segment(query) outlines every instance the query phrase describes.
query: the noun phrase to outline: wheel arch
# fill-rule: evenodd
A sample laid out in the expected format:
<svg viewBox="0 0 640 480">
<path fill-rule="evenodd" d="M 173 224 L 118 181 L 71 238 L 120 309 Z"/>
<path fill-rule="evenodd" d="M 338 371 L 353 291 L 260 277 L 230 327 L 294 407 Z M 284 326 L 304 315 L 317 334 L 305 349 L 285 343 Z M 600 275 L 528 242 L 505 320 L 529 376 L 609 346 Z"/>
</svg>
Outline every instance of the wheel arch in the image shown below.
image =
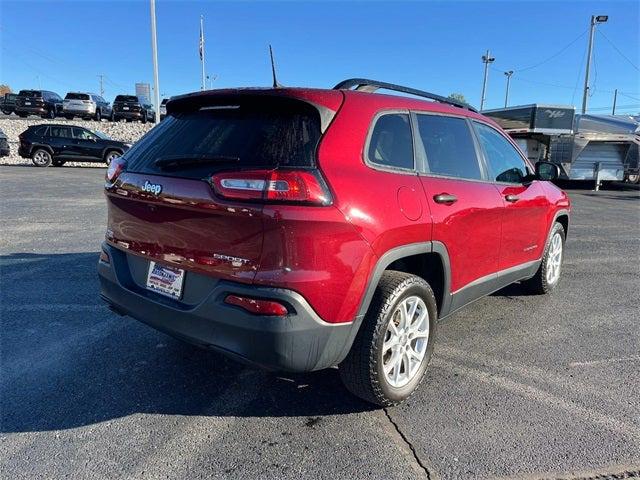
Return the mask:
<svg viewBox="0 0 640 480">
<path fill-rule="evenodd" d="M 384 272 L 388 270 L 395 270 L 416 275 L 426 280 L 434 291 L 438 306 L 439 316 L 444 316 L 448 311 L 450 300 L 450 264 L 448 252 L 445 245 L 440 242 L 433 242 L 429 241 L 400 246 L 388 251 L 380 257 L 375 266 L 368 282 L 358 313 L 357 320 L 361 320 L 367 312 L 373 295 Z"/>
<path fill-rule="evenodd" d="M 39 149 L 43 149 L 49 152 L 49 153 L 52 157 L 52 159 L 55 155 L 54 151 L 52 147 L 46 144 L 42 144 L 36 143 L 37 144 L 32 144 L 29 154 L 31 156 L 33 155 L 35 151 Z"/>
</svg>

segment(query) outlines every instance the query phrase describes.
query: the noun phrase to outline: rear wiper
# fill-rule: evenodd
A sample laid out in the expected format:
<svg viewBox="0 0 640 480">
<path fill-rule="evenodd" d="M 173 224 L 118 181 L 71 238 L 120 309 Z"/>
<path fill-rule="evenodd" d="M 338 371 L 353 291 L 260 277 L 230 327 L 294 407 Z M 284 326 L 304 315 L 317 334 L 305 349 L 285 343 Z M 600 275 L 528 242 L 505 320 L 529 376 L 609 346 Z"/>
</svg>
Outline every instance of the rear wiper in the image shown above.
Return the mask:
<svg viewBox="0 0 640 480">
<path fill-rule="evenodd" d="M 154 163 L 154 165 L 162 169 L 180 168 L 183 167 L 204 165 L 214 163 L 232 163 L 239 162 L 240 158 L 236 156 L 222 156 L 224 155 L 217 156 L 195 155 L 176 155 L 172 156 L 167 156 L 157 159 Z"/>
</svg>

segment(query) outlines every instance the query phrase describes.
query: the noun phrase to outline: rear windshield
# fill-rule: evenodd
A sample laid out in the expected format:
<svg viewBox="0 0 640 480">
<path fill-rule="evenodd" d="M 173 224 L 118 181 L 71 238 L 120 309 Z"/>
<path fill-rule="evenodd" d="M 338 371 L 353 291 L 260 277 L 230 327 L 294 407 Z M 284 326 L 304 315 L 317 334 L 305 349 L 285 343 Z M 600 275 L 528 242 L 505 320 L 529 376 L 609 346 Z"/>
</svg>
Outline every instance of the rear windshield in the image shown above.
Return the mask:
<svg viewBox="0 0 640 480">
<path fill-rule="evenodd" d="M 29 97 L 42 97 L 42 93 L 41 91 L 29 90 L 21 90 L 19 93 L 20 96 Z"/>
<path fill-rule="evenodd" d="M 188 178 L 205 178 L 215 171 L 230 169 L 289 167 L 315 167 L 315 151 L 321 135 L 319 114 L 315 108 L 301 102 L 280 101 L 262 101 L 258 104 L 214 106 L 195 111 L 172 113 L 127 152 L 128 171 Z"/>
<path fill-rule="evenodd" d="M 90 98 L 91 97 L 87 94 L 81 93 L 67 93 L 67 94 L 64 99 L 73 100 L 89 100 Z"/>
<path fill-rule="evenodd" d="M 117 96 L 116 96 L 114 101 L 129 102 L 137 102 L 138 100 L 139 99 L 135 96 L 125 95 L 119 95 Z"/>
</svg>

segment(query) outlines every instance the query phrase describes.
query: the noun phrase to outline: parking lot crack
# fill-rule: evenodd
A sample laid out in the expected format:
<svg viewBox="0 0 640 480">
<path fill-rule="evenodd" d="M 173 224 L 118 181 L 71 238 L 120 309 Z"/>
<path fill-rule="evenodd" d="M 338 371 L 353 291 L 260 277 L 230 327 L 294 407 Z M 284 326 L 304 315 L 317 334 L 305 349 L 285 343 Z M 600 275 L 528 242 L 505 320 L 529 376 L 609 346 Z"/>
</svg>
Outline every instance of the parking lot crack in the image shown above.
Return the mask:
<svg viewBox="0 0 640 480">
<path fill-rule="evenodd" d="M 394 431 L 396 432 L 404 447 L 408 448 L 408 449 L 416 464 L 416 468 L 422 471 L 425 475 L 427 479 L 431 480 L 432 478 L 431 474 L 428 468 L 425 464 L 420 458 L 415 448 L 411 442 L 401 430 L 399 426 L 392 417 L 389 412 L 387 408 L 384 408 L 383 411 L 386 417 L 393 427 Z"/>
</svg>

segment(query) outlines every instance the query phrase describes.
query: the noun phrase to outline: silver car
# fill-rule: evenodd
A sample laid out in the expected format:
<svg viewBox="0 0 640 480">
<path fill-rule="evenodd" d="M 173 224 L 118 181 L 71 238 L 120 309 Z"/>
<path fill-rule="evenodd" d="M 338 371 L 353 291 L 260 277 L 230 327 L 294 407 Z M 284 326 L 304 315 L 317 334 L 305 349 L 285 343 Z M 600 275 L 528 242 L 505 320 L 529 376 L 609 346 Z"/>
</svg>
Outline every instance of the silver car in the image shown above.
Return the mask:
<svg viewBox="0 0 640 480">
<path fill-rule="evenodd" d="M 99 95 L 90 93 L 68 92 L 63 102 L 63 113 L 66 119 L 72 119 L 76 116 L 88 119 L 94 119 L 99 121 L 103 118 L 107 118 L 112 119 L 113 113 L 111 105 Z"/>
</svg>

